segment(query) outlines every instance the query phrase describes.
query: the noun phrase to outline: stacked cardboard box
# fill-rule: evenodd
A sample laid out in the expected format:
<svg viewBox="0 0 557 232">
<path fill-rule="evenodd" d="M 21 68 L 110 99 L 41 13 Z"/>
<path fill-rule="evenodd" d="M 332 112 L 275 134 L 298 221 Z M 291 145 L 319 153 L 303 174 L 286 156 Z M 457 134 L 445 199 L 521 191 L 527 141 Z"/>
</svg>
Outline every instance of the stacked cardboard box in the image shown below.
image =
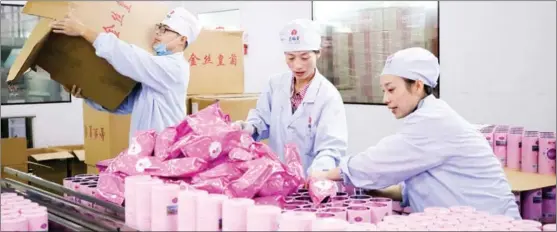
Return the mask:
<svg viewBox="0 0 557 232">
<path fill-rule="evenodd" d="M 27 160 L 28 162 L 28 156 L 26 152 L 27 148 L 27 143 L 25 138 L 2 138 L 1 141 L 1 165 L 0 178 L 9 178 L 18 181 L 23 182 L 27 182 L 12 175 L 11 175 L 4 172 L 4 168 L 7 167 L 11 168 L 27 173 L 28 169 Z"/>
<path fill-rule="evenodd" d="M 122 1 L 110 2 L 39 2 L 35 1 L 26 3 L 22 13 L 38 16 L 41 18 L 10 70 L 8 80 L 12 81 L 36 66 L 40 67 L 50 73 L 52 79 L 69 88 L 74 85 L 81 87 L 83 96 L 88 98 L 111 110 L 116 109 L 131 91 L 137 83 L 129 78 L 121 75 L 109 63 L 95 55 L 94 48 L 81 37 L 72 37 L 51 33 L 49 25 L 53 20 L 62 18 L 70 11 L 87 26 L 106 32 L 112 33 L 121 39 L 144 49 L 150 52 L 155 25 L 161 22 L 169 10 L 164 3 L 152 2 L 126 2 Z M 208 95 L 220 100 L 223 107 L 235 119 L 242 119 L 247 112 L 242 112 L 237 116 L 238 107 L 231 107 L 227 104 L 243 105 L 242 109 L 247 109 L 249 105 L 255 106 L 253 98 L 232 96 L 233 100 L 228 101 L 226 96 L 214 96 L 218 94 L 240 94 L 244 92 L 243 31 L 217 31 L 203 30 L 196 41 L 184 53 L 185 59 L 189 61 L 191 74 L 188 87 L 188 94 L 194 94 L 199 101 L 212 97 L 202 97 Z M 99 161 L 116 156 L 128 146 L 130 116 L 116 115 L 97 111 L 84 104 L 84 149 L 85 163 L 91 168 Z"/>
</svg>

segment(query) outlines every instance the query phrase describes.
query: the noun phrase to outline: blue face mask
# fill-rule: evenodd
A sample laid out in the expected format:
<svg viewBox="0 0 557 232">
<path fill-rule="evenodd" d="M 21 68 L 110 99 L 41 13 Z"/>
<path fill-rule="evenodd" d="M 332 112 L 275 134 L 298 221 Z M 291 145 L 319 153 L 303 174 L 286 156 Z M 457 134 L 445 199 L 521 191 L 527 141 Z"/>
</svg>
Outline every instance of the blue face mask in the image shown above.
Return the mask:
<svg viewBox="0 0 557 232">
<path fill-rule="evenodd" d="M 158 56 L 163 56 L 171 54 L 171 52 L 167 50 L 167 48 L 166 44 L 160 43 L 158 43 L 153 46 L 153 48 L 154 50 Z"/>
</svg>

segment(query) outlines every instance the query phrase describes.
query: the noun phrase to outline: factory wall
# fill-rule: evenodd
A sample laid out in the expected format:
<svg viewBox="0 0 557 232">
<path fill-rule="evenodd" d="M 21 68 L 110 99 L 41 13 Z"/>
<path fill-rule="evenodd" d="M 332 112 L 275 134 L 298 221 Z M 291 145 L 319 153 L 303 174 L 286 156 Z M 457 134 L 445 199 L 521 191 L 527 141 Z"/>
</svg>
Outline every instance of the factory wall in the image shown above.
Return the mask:
<svg viewBox="0 0 557 232">
<path fill-rule="evenodd" d="M 556 14 L 555 2 L 458 2 L 442 1 L 440 5 L 440 29 L 441 97 L 465 118 L 474 123 L 491 123 L 524 125 L 530 129 L 555 131 L 556 127 L 556 46 L 556 24 L 555 20 Z M 245 92 L 255 92 L 260 91 L 270 75 L 287 70 L 278 39 L 278 32 L 282 25 L 292 19 L 311 17 L 311 1 L 189 1 L 168 3 L 174 5 L 182 5 L 194 13 L 199 13 L 240 8 L 242 25 L 249 34 L 249 53 L 245 59 Z M 73 103 L 12 106 L 2 106 L 2 116 L 35 115 L 34 132 L 36 146 L 75 144 L 83 143 L 82 108 L 81 100 L 73 98 Z M 399 124 L 384 106 L 360 105 L 346 105 L 349 130 L 349 152 L 358 152 L 375 143 L 383 137 L 396 132 Z"/>
</svg>

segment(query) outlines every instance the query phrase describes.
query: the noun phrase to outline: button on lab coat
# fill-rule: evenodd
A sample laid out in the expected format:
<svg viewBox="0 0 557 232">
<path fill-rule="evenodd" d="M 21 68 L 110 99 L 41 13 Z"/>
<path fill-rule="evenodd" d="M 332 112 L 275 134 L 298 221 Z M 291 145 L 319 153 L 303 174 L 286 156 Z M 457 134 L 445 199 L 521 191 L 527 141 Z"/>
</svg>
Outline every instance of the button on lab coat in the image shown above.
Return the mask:
<svg viewBox="0 0 557 232">
<path fill-rule="evenodd" d="M 421 212 L 424 208 L 434 206 L 447 207 L 461 205 L 471 206 L 486 212 L 505 215 L 515 218 L 520 218 L 519 211 L 502 167 L 485 138 L 473 126 L 460 116 L 443 101 L 432 96 L 427 96 L 420 104 L 417 110 L 404 118 L 402 130 L 397 134 L 383 138 L 377 145 L 361 153 L 351 156 L 347 156 L 341 161 L 340 165 L 345 181 L 351 183 L 355 186 L 367 189 L 381 189 L 402 182 L 402 193 L 403 199 L 402 206 L 410 206 L 414 212 Z"/>
<path fill-rule="evenodd" d="M 293 114 L 291 104 L 292 73 L 288 72 L 271 78 L 268 85 L 258 100 L 256 108 L 249 112 L 247 121 L 257 129 L 255 140 L 269 139 L 269 144 L 272 150 L 284 161 L 284 144 L 294 142 L 299 150 L 304 170 L 311 168 L 318 170 L 331 169 L 337 166 L 340 157 L 345 155 L 347 147 L 347 128 L 345 110 L 343 102 L 339 92 L 330 82 L 317 72 L 308 89 L 301 104 Z"/>
<path fill-rule="evenodd" d="M 131 114 L 130 139 L 136 131 L 148 130 L 153 129 L 159 132 L 167 127 L 175 125 L 185 118 L 186 114 L 185 100 L 189 79 L 189 65 L 182 52 L 164 56 L 155 56 L 140 48 L 120 40 L 111 33 L 100 33 L 93 44 L 97 56 L 105 59 L 121 74 L 130 78 L 140 83 L 128 96 L 116 110 L 108 112 L 119 114 Z M 102 111 L 109 111 L 91 100 L 85 99 L 86 103 L 94 109 Z"/>
</svg>

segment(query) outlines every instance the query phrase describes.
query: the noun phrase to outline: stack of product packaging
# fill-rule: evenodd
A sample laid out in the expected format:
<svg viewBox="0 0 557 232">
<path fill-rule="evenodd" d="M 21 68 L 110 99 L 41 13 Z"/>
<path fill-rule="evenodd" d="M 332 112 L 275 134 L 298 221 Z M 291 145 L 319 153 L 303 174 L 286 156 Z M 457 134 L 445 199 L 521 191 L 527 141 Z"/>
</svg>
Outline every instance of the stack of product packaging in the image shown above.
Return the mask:
<svg viewBox="0 0 557 232">
<path fill-rule="evenodd" d="M 1 215 L 0 226 L 1 231 L 48 231 L 48 213 L 46 207 L 40 205 L 15 193 L 11 192 L 12 193 L 2 193 L 0 198 L 1 202 L 1 206 L 0 211 Z"/>
</svg>

